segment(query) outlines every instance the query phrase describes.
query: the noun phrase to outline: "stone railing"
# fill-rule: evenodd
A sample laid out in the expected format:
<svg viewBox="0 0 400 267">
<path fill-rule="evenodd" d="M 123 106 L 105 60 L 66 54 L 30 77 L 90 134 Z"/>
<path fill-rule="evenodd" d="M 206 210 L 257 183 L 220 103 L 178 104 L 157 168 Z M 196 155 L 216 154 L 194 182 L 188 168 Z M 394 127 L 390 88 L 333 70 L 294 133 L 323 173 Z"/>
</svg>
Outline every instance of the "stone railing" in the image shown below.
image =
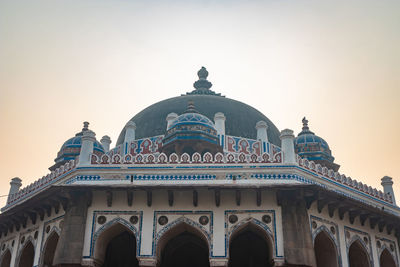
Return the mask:
<svg viewBox="0 0 400 267">
<path fill-rule="evenodd" d="M 226 153 L 228 154 L 218 153 L 214 155 L 206 152 L 203 156 L 199 153 L 195 153 L 191 156 L 185 153 L 180 156 L 174 153 L 169 156 L 163 153 L 143 154 L 139 154 L 135 156 L 128 154 L 124 156 L 117 154 L 112 155 L 104 154 L 100 157 L 94 154 L 91 155 L 91 165 L 124 165 L 128 164 L 143 165 L 153 164 L 157 165 L 170 164 L 255 164 L 259 163 L 264 164 L 282 164 L 282 152 L 278 152 L 272 156 L 268 153 L 264 153 L 259 156 L 256 154 L 247 155 L 243 153 Z M 389 194 L 385 194 L 381 191 L 371 187 L 325 167 L 297 156 L 297 162 L 300 167 L 328 180 L 335 183 L 339 183 L 347 186 L 354 190 L 371 196 L 389 203 L 393 204 L 392 198 Z M 9 196 L 5 209 L 24 199 L 45 189 L 58 180 L 63 175 L 75 168 L 77 165 L 77 160 L 71 160 L 62 166 L 15 193 Z"/>
<path fill-rule="evenodd" d="M 180 156 L 174 153 L 168 156 L 164 153 L 144 154 L 139 154 L 135 156 L 128 154 L 124 156 L 117 154 L 110 156 L 105 154 L 100 157 L 94 154 L 91 155 L 91 164 L 166 164 L 219 164 L 226 163 L 224 164 L 245 163 L 282 163 L 282 153 L 280 152 L 276 153 L 273 157 L 267 153 L 263 153 L 260 157 L 256 154 L 247 155 L 243 153 L 235 154 L 237 153 L 229 153 L 225 154 L 221 153 L 217 153 L 213 156 L 212 154 L 207 152 L 203 156 L 198 153 L 194 153 L 191 157 L 189 154 L 185 153 Z"/>
<path fill-rule="evenodd" d="M 299 166 L 304 168 L 310 171 L 331 181 L 345 185 L 355 190 L 366 194 L 389 203 L 393 204 L 392 196 L 388 194 L 383 193 L 383 192 L 356 180 L 339 173 L 315 163 L 315 162 L 307 160 L 297 156 L 297 159 Z"/>
<path fill-rule="evenodd" d="M 58 180 L 59 177 L 71 170 L 75 168 L 77 163 L 75 160 L 72 160 L 61 166 L 47 175 L 39 179 L 27 186 L 21 189 L 17 192 L 13 194 L 9 195 L 6 206 L 11 205 L 15 203 L 29 195 L 36 193 L 48 187 L 53 183 Z"/>
</svg>

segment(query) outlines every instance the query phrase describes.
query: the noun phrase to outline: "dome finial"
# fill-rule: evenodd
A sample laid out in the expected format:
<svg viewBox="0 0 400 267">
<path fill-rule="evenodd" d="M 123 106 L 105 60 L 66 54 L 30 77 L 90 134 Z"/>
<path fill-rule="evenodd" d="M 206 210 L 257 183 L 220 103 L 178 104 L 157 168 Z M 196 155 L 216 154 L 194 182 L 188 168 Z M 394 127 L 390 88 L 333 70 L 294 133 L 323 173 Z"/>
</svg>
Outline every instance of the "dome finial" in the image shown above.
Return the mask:
<svg viewBox="0 0 400 267">
<path fill-rule="evenodd" d="M 209 73 L 208 72 L 204 66 L 202 66 L 200 70 L 199 70 L 197 74 L 198 74 L 199 79 L 207 79 Z"/>
<path fill-rule="evenodd" d="M 84 128 L 83 126 L 82 131 L 87 131 L 88 130 L 89 122 L 85 121 L 84 123 L 83 121 Z"/>
<path fill-rule="evenodd" d="M 304 131 L 308 131 L 309 130 L 308 123 L 308 119 L 307 121 L 306 117 L 303 117 L 302 121 L 303 125 L 302 131 L 303 130 Z"/>
<path fill-rule="evenodd" d="M 195 109 L 194 102 L 193 100 L 189 100 L 188 103 L 188 105 L 186 111 L 183 113 L 197 113 L 199 112 Z"/>
<path fill-rule="evenodd" d="M 196 91 L 207 93 L 212 86 L 212 83 L 207 80 L 208 74 L 208 72 L 205 67 L 203 67 L 198 71 L 197 75 L 198 73 L 199 80 L 194 83 L 194 88 L 196 88 Z"/>
</svg>

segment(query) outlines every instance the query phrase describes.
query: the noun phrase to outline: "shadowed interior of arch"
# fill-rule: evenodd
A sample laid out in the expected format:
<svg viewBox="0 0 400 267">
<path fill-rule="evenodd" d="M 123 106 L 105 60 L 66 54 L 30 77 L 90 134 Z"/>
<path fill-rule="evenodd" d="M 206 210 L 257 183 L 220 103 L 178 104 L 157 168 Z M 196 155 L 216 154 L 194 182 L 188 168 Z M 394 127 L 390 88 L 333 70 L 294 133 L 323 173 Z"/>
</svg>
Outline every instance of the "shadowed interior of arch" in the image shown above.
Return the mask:
<svg viewBox="0 0 400 267">
<path fill-rule="evenodd" d="M 181 222 L 170 229 L 157 241 L 157 257 L 159 262 L 158 266 L 165 267 L 185 267 L 189 266 L 194 267 L 209 267 L 209 247 L 207 239 L 204 234 L 198 229 L 184 222 Z"/>
<path fill-rule="evenodd" d="M 273 267 L 273 262 L 272 256 L 273 246 L 271 240 L 263 230 L 251 223 L 249 223 L 234 232 L 230 239 L 229 250 L 229 267 Z"/>
<path fill-rule="evenodd" d="M 95 261 L 102 267 L 139 267 L 138 261 L 136 257 L 136 240 L 135 236 L 130 229 L 119 223 L 116 223 L 107 229 L 102 232 L 97 239 L 95 244 L 94 257 Z"/>
<path fill-rule="evenodd" d="M 396 265 L 392 255 L 391 254 L 388 250 L 388 249 L 385 248 L 382 252 L 380 258 L 380 267 L 396 267 Z"/>
<path fill-rule="evenodd" d="M 0 266 L 3 267 L 10 267 L 11 259 L 11 254 L 9 250 L 7 248 L 7 250 L 3 255 L 1 259 L 1 264 Z"/>
<path fill-rule="evenodd" d="M 59 237 L 59 236 L 57 232 L 52 232 L 48 238 L 45 244 L 43 255 L 43 267 L 53 267 L 53 263 L 55 251 L 58 243 Z"/>
<path fill-rule="evenodd" d="M 20 257 L 18 266 L 21 267 L 31 267 L 33 266 L 34 258 L 34 248 L 33 244 L 29 241 L 28 242 L 23 249 L 23 250 Z"/>
<path fill-rule="evenodd" d="M 314 247 L 317 264 L 317 267 L 338 267 L 338 259 L 337 250 L 334 242 L 330 237 L 325 231 L 321 231 L 315 238 L 314 243 Z"/>
<path fill-rule="evenodd" d="M 357 240 L 353 242 L 349 248 L 349 254 L 348 252 L 349 260 L 349 267 L 370 267 L 370 263 L 367 251 L 365 249 L 361 244 L 360 241 Z"/>
</svg>

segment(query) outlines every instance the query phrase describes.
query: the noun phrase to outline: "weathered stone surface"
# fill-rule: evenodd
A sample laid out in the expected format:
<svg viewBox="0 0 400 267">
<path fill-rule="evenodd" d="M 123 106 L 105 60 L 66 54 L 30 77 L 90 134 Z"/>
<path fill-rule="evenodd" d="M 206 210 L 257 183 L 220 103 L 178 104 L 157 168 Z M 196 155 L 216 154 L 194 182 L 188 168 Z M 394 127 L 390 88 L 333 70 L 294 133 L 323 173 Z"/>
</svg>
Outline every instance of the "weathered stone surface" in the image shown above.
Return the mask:
<svg viewBox="0 0 400 267">
<path fill-rule="evenodd" d="M 60 267 L 76 267 L 81 266 L 83 247 L 84 243 L 85 227 L 86 223 L 88 198 L 90 196 L 83 191 L 79 191 L 77 192 L 72 192 L 70 201 L 68 205 L 64 219 L 64 226 L 61 232 L 60 238 L 55 252 L 54 265 Z"/>
<path fill-rule="evenodd" d="M 301 192 L 290 190 L 278 192 L 278 200 L 282 209 L 282 218 L 284 245 L 285 266 L 306 266 L 315 267 L 316 263 L 310 227 L 309 218 L 304 199 L 299 197 Z"/>
</svg>

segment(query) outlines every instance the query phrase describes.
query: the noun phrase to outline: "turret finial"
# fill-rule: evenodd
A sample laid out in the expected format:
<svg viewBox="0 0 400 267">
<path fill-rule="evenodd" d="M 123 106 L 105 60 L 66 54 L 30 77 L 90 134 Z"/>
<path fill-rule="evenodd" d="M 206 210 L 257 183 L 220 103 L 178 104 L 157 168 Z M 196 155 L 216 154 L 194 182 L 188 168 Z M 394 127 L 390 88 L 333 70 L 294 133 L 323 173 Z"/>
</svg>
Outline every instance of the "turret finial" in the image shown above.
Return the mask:
<svg viewBox="0 0 400 267">
<path fill-rule="evenodd" d="M 83 127 L 82 131 L 87 131 L 88 130 L 89 122 L 85 121 L 86 122 L 83 122 L 84 127 Z"/>
<path fill-rule="evenodd" d="M 308 131 L 309 130 L 308 123 L 308 119 L 307 121 L 306 117 L 303 117 L 302 121 L 303 125 L 302 131 L 303 130 L 304 131 Z"/>
<path fill-rule="evenodd" d="M 194 102 L 195 101 L 189 100 L 188 102 L 188 106 L 186 111 L 184 112 L 187 113 L 197 113 L 199 112 L 195 109 Z"/>
</svg>

